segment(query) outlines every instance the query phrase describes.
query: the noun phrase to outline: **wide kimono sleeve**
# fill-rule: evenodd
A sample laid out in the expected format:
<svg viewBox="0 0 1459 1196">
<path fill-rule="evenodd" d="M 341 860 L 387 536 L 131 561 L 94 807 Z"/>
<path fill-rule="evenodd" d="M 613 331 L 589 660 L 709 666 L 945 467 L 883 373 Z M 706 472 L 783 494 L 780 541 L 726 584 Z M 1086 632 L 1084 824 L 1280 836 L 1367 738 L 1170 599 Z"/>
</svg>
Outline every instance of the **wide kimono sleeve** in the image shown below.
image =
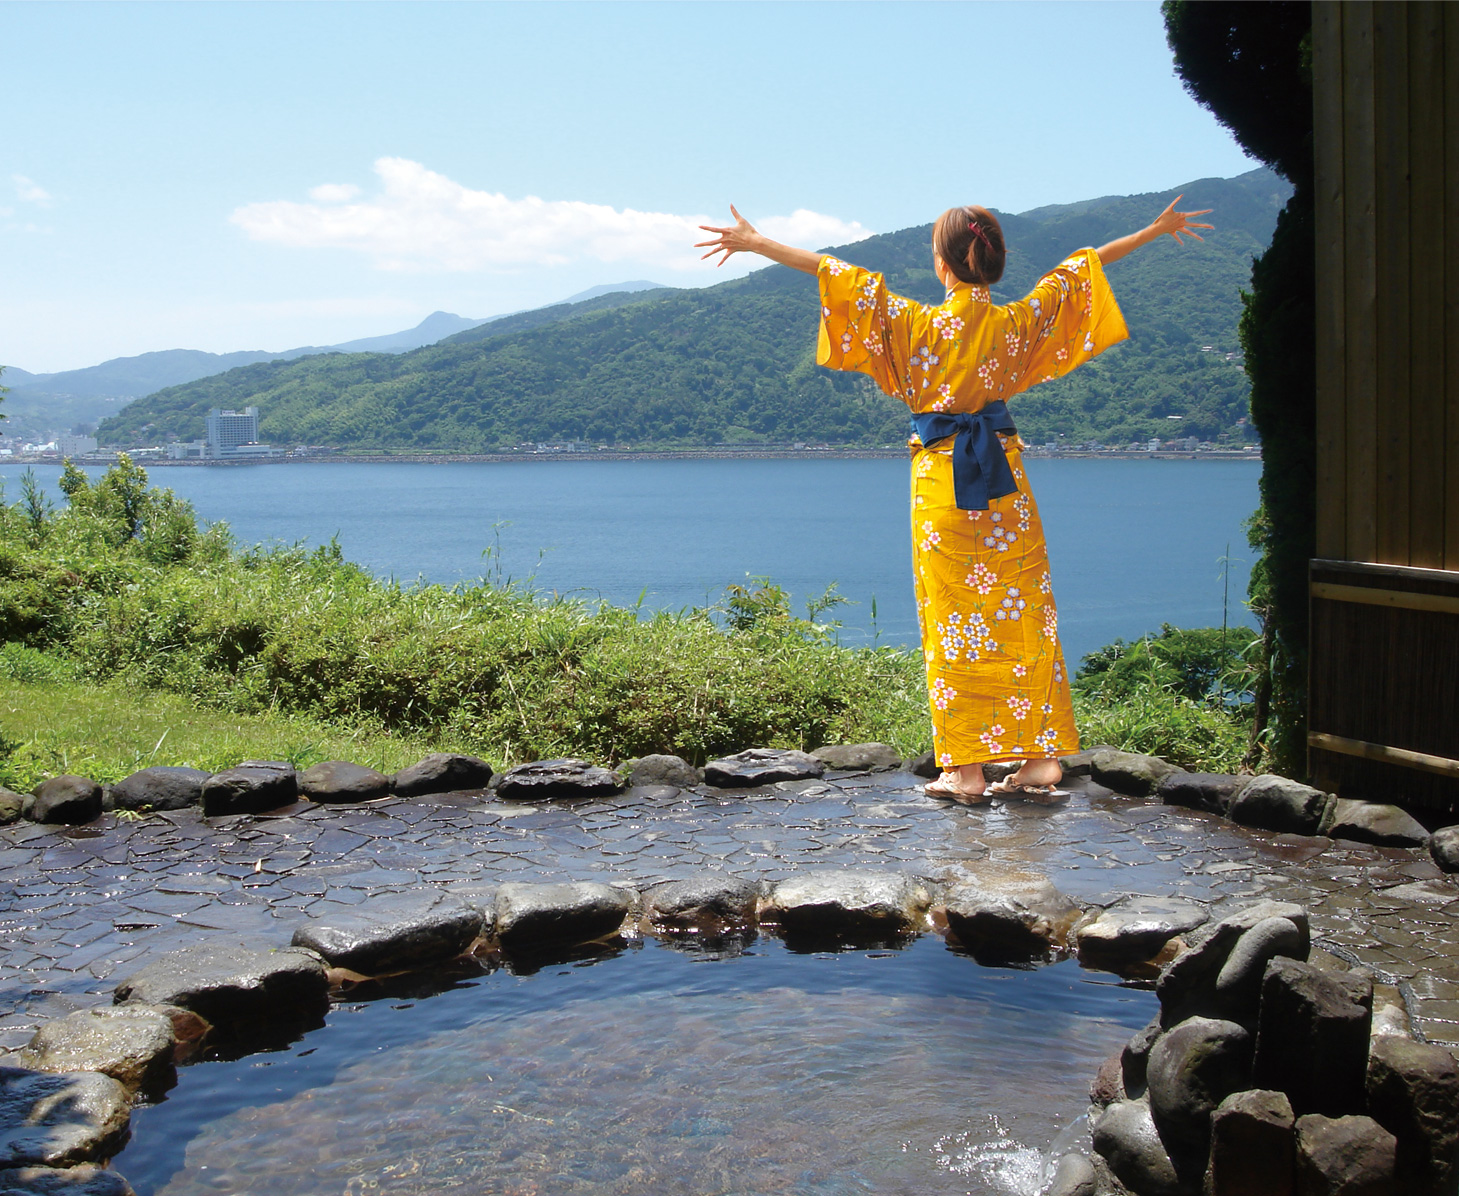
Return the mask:
<svg viewBox="0 0 1459 1196">
<path fill-rule="evenodd" d="M 1094 249 L 1079 250 L 1042 278 L 1030 294 L 1007 308 L 1021 341 L 1018 376 L 1020 389 L 1059 377 L 1129 336 L 1127 326 L 1105 276 L 1102 264 Z"/>
<path fill-rule="evenodd" d="M 926 310 L 922 305 L 888 292 L 883 275 L 850 265 L 828 255 L 822 257 L 818 272 L 821 312 L 816 363 L 837 370 L 850 370 L 868 374 L 885 393 L 908 403 L 915 398 L 910 361 L 918 340 L 918 324 L 925 324 Z"/>
</svg>

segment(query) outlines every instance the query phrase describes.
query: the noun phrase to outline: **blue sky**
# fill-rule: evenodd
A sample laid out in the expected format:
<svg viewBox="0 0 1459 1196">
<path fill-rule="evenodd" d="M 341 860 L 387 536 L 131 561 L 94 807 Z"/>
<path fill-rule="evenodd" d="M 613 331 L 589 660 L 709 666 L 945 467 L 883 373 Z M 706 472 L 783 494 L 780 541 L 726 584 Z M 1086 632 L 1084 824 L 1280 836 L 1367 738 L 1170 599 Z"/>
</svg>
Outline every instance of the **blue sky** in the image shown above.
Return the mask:
<svg viewBox="0 0 1459 1196">
<path fill-rule="evenodd" d="M 1235 175 L 1254 165 L 1174 79 L 1157 4 L 1151 3 L 378 3 L 138 4 L 0 3 L 6 66 L 0 85 L 0 362 L 40 373 L 168 347 L 276 350 L 401 330 L 438 308 L 478 317 L 540 305 L 598 284 L 637 278 L 693 286 L 733 273 L 700 267 L 685 238 L 697 217 L 723 214 L 730 200 L 765 229 L 816 247 L 928 221 L 949 204 L 975 201 L 1010 211 L 1101 195 L 1162 189 L 1197 177 Z"/>
</svg>

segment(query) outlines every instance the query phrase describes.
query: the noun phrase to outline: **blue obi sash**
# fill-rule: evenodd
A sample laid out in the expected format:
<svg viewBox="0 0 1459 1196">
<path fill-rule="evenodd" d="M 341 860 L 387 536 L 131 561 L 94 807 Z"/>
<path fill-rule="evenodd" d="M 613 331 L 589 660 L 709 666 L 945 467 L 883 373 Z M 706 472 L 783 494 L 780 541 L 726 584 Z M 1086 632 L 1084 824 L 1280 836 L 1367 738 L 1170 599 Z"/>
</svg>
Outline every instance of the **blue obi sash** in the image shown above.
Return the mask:
<svg viewBox="0 0 1459 1196">
<path fill-rule="evenodd" d="M 998 433 L 1017 434 L 1005 401 L 997 400 L 972 413 L 949 413 L 929 412 L 911 415 L 911 425 L 925 447 L 955 435 L 952 457 L 952 466 L 956 507 L 962 510 L 987 510 L 991 499 L 1015 493 L 1018 489 Z"/>
</svg>

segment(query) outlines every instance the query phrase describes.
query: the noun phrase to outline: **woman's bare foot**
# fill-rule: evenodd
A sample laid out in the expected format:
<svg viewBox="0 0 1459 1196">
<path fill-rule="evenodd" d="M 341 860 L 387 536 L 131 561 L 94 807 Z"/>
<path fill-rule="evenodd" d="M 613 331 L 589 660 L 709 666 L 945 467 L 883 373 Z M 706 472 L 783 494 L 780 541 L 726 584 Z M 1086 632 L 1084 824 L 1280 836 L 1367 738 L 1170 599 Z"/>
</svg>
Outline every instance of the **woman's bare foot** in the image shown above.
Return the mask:
<svg viewBox="0 0 1459 1196">
<path fill-rule="evenodd" d="M 1042 759 L 1028 759 L 1012 774 L 1007 779 L 1016 785 L 1034 787 L 1057 786 L 1064 776 L 1060 762 L 1052 757 Z"/>
<path fill-rule="evenodd" d="M 981 764 L 968 764 L 944 770 L 939 778 L 924 787 L 924 792 L 931 796 L 948 798 L 969 805 L 983 804 L 991 800 L 986 791 L 986 784 Z"/>
</svg>

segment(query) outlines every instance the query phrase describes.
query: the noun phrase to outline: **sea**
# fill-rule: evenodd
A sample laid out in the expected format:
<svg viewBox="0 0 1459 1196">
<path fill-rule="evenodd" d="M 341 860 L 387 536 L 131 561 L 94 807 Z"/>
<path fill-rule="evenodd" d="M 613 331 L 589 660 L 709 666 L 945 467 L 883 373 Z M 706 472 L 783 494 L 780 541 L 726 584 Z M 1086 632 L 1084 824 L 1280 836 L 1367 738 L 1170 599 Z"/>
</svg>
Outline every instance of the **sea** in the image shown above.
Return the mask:
<svg viewBox="0 0 1459 1196">
<path fill-rule="evenodd" d="M 151 481 L 190 501 L 204 520 L 227 522 L 239 542 L 315 546 L 337 540 L 345 556 L 383 578 L 450 585 L 487 580 L 531 587 L 543 597 L 632 606 L 645 613 L 710 606 L 723 601 L 726 586 L 765 577 L 791 594 L 797 614 L 829 588 L 846 601 L 821 615 L 845 645 L 915 645 L 918 636 L 912 590 L 906 459 L 797 459 L 539 460 L 497 463 L 308 463 L 152 468 Z M 1107 643 L 1158 633 L 1163 623 L 1186 627 L 1253 624 L 1244 601 L 1252 560 L 1243 525 L 1256 506 L 1260 461 L 1066 458 L 1026 458 L 1027 473 L 1045 524 L 1065 655 L 1072 663 Z M 18 501 L 22 465 L 3 465 L 6 502 Z M 59 467 L 37 465 L 36 478 L 59 499 Z"/>
</svg>

